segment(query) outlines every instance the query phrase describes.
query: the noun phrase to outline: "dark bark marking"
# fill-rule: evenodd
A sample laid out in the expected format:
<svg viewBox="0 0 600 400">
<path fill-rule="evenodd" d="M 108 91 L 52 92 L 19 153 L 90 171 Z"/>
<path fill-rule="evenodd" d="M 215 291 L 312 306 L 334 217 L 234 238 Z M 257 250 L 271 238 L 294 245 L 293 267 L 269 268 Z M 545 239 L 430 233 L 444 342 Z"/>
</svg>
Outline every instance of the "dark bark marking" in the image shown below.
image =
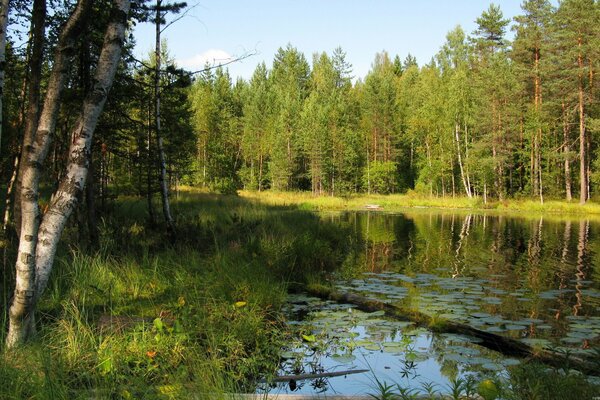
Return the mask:
<svg viewBox="0 0 600 400">
<path fill-rule="evenodd" d="M 33 262 L 33 257 L 31 254 L 27 253 L 22 253 L 21 256 L 21 262 L 24 264 L 29 264 L 32 260 Z"/>
</svg>

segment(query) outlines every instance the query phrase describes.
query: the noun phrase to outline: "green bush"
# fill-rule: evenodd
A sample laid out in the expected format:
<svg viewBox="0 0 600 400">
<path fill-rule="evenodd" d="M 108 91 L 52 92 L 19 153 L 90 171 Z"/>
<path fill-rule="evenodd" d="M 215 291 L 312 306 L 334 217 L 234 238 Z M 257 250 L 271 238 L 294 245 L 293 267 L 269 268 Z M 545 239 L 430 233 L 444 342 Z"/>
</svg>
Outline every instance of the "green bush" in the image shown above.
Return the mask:
<svg viewBox="0 0 600 400">
<path fill-rule="evenodd" d="M 369 167 L 365 168 L 363 176 L 363 184 L 365 188 L 370 188 L 370 193 L 388 194 L 397 192 L 399 187 L 398 181 L 397 164 L 394 162 L 385 162 L 375 161 L 370 163 Z"/>
</svg>

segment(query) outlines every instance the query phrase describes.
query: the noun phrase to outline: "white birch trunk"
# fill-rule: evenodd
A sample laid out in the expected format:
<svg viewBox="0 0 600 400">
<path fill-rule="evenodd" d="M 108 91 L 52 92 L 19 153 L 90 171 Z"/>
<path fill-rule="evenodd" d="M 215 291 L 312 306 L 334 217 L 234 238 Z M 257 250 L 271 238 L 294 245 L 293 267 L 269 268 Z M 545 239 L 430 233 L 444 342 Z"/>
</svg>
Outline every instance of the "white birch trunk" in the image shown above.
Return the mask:
<svg viewBox="0 0 600 400">
<path fill-rule="evenodd" d="M 467 180 L 465 176 L 465 172 L 463 166 L 460 145 L 459 128 L 459 124 L 455 122 L 455 137 L 457 149 L 457 156 L 460 170 L 461 178 L 464 188 L 468 198 L 472 197 L 470 186 L 467 182 Z"/>
<path fill-rule="evenodd" d="M 78 197 L 83 190 L 88 171 L 89 153 L 94 130 L 101 113 L 118 65 L 124 40 L 128 13 L 130 4 L 130 0 L 114 0 L 115 8 L 105 34 L 103 46 L 96 71 L 94 88 L 86 98 L 73 135 L 74 139 L 70 147 L 67 171 L 63 177 L 40 224 L 40 215 L 37 199 L 42 166 L 48 152 L 51 133 L 54 129 L 62 91 L 67 77 L 68 65 L 74 42 L 81 29 L 85 28 L 82 22 L 91 4 L 90 0 L 80 0 L 62 32 L 56 52 L 53 71 L 36 135 L 30 149 L 25 149 L 27 167 L 24 172 L 22 202 L 22 226 L 16 268 L 16 283 L 14 299 L 10 309 L 9 332 L 6 341 L 7 347 L 13 347 L 27 340 L 32 329 L 33 311 L 46 286 L 51 271 L 58 242 L 68 218 L 76 205 Z"/>
</svg>

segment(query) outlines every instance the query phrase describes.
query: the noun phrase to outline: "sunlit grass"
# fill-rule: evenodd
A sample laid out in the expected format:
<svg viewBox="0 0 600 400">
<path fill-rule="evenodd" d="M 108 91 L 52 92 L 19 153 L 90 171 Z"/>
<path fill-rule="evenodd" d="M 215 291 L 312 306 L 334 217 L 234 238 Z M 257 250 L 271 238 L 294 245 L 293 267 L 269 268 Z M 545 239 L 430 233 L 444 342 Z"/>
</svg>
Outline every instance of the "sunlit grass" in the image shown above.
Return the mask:
<svg viewBox="0 0 600 400">
<path fill-rule="evenodd" d="M 514 199 L 502 201 L 490 201 L 485 204 L 481 198 L 469 198 L 462 196 L 431 197 L 419 195 L 413 192 L 406 194 L 376 195 L 355 194 L 344 197 L 334 197 L 326 195 L 316 196 L 309 192 L 241 191 L 239 196 L 273 206 L 295 206 L 301 209 L 319 211 L 366 210 L 368 205 L 378 205 L 385 211 L 402 211 L 408 209 L 432 208 L 450 210 L 461 212 L 465 211 L 490 212 L 521 214 L 525 216 L 546 214 L 552 217 L 570 215 L 576 217 L 587 216 L 600 218 L 600 204 L 590 201 L 583 205 L 576 202 L 570 202 L 554 200 L 546 201 L 542 205 L 539 201 Z"/>
</svg>

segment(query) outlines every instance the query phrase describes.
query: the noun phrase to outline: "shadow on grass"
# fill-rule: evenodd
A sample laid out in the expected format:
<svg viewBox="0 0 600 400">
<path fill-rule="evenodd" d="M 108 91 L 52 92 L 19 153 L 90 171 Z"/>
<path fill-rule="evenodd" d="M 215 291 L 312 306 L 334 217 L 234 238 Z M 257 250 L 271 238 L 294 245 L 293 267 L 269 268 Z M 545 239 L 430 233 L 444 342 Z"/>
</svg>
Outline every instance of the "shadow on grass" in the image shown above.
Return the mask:
<svg viewBox="0 0 600 400">
<path fill-rule="evenodd" d="M 38 310 L 39 338 L 27 347 L 13 351 L 1 350 L 0 381 L 11 382 L 0 389 L 0 398 L 89 398 L 90 393 L 102 393 L 101 398 L 177 398 L 191 392 L 212 392 L 253 391 L 257 378 L 276 372 L 279 362 L 279 351 L 287 337 L 279 312 L 290 287 L 321 278 L 339 266 L 352 250 L 353 234 L 348 228 L 324 221 L 318 215 L 289 206 L 269 206 L 243 198 L 202 193 L 185 193 L 172 203 L 177 226 L 173 242 L 160 224 L 149 226 L 145 201 L 133 198 L 119 199 L 100 220 L 100 249 L 90 252 L 82 241 L 81 224 L 72 222 L 64 233 L 52 276 Z M 124 329 L 101 329 L 99 321 L 124 319 L 132 322 Z M 12 289 L 11 276 L 3 276 L 3 287 Z"/>
</svg>

